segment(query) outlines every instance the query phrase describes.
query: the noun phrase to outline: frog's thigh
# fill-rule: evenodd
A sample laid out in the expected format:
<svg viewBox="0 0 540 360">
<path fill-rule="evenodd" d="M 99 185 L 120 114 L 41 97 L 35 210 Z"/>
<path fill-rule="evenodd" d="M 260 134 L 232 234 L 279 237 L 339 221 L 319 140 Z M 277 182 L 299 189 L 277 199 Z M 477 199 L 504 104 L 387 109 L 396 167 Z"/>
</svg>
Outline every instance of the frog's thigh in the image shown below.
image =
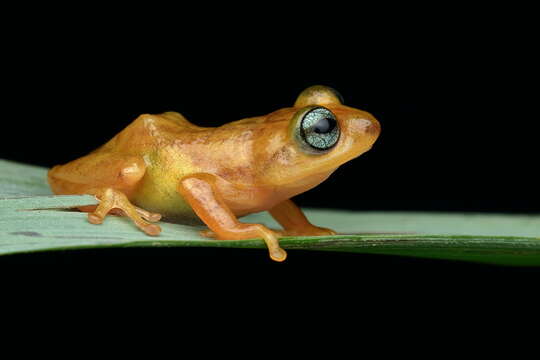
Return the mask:
<svg viewBox="0 0 540 360">
<path fill-rule="evenodd" d="M 49 182 L 54 193 L 59 194 L 86 194 L 90 189 L 97 188 L 112 188 L 128 194 L 134 188 L 144 175 L 146 170 L 146 165 L 143 159 L 137 156 L 125 156 L 112 153 L 94 153 L 78 159 L 65 165 L 56 166 L 51 169 L 48 174 Z"/>
<path fill-rule="evenodd" d="M 330 229 L 318 227 L 310 223 L 300 208 L 290 200 L 286 200 L 269 210 L 269 211 L 274 219 L 283 226 L 284 230 L 283 234 L 290 236 L 301 236 L 299 235 L 307 236 L 330 235 L 334 235 L 337 233 Z"/>
<path fill-rule="evenodd" d="M 178 187 L 178 191 L 189 204 L 202 221 L 221 239 L 237 240 L 250 239 L 259 237 L 264 240 L 269 250 L 270 256 L 273 260 L 282 261 L 286 259 L 286 253 L 280 246 L 276 234 L 271 230 L 260 224 L 248 224 L 239 222 L 220 195 L 218 190 L 214 184 L 214 176 L 209 174 L 200 173 L 187 176 L 182 178 Z"/>
<path fill-rule="evenodd" d="M 128 216 L 141 230 L 150 235 L 158 235 L 161 230 L 159 226 L 147 223 L 143 218 L 149 221 L 156 221 L 160 220 L 160 215 L 148 212 L 135 206 L 129 201 L 128 197 L 145 173 L 146 167 L 143 158 L 132 156 L 124 156 L 108 153 L 94 153 L 62 166 L 55 166 L 49 173 L 49 182 L 55 194 L 88 194 L 96 196 L 101 202 L 97 205 L 79 207 L 81 211 L 89 212 L 88 218 L 91 223 L 100 224 L 108 214 L 117 213 Z"/>
</svg>

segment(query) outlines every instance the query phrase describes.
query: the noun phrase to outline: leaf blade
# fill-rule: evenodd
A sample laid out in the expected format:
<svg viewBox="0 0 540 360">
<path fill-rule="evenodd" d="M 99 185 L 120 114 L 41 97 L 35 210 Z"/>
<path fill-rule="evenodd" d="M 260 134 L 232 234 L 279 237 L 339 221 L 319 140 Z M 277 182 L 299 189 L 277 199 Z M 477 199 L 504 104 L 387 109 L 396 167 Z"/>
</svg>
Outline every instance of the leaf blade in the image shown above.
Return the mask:
<svg viewBox="0 0 540 360">
<path fill-rule="evenodd" d="M 321 237 L 286 237 L 279 240 L 284 248 L 411 256 L 516 265 L 540 265 L 540 215 L 523 215 L 378 212 L 354 212 L 338 210 L 306 209 L 306 214 L 311 221 L 321 226 L 334 228 L 347 234 Z M 199 235 L 200 227 L 161 222 L 163 232 L 157 237 L 149 237 L 137 230 L 128 219 L 109 215 L 103 225 L 96 226 L 87 222 L 86 214 L 65 209 L 98 203 L 93 196 L 52 196 L 46 182 L 46 169 L 0 160 L 0 255 L 41 251 L 94 248 L 127 247 L 161 247 L 165 246 L 208 247 L 265 248 L 264 242 L 259 239 L 235 241 L 231 240 L 210 240 Z M 276 223 L 267 213 L 250 215 L 243 221 L 263 223 L 271 227 L 277 227 Z"/>
</svg>

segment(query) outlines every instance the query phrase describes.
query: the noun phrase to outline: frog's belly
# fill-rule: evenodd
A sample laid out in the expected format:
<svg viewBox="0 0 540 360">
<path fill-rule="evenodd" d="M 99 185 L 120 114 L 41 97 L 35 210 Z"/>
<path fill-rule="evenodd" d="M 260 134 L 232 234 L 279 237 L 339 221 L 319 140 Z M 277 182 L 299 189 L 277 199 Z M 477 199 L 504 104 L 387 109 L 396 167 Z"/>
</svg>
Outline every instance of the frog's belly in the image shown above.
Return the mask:
<svg viewBox="0 0 540 360">
<path fill-rule="evenodd" d="M 166 167 L 157 166 L 149 167 L 130 199 L 136 205 L 146 210 L 161 214 L 164 220 L 187 224 L 204 224 L 177 190 L 181 177 L 190 173 L 184 164 L 174 166 Z M 286 191 L 277 191 L 272 188 L 242 185 L 238 186 L 220 178 L 216 178 L 216 184 L 224 201 L 235 216 L 240 217 L 253 213 L 268 210 L 291 195 Z M 191 173 L 197 172 L 191 169 Z"/>
<path fill-rule="evenodd" d="M 186 224 L 195 224 L 200 225 L 202 222 L 195 213 L 190 206 L 178 192 L 176 189 L 178 182 L 177 178 L 172 178 L 153 176 L 153 173 L 146 173 L 139 186 L 130 199 L 135 205 L 149 211 L 161 214 L 164 220 L 174 222 Z"/>
</svg>

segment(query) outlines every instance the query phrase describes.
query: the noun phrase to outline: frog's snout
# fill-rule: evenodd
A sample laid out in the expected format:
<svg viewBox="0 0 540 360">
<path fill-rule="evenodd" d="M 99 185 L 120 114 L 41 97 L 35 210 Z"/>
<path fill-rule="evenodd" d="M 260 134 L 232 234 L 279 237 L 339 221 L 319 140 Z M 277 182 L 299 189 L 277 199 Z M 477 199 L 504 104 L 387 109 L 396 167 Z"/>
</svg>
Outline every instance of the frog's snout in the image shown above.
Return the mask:
<svg viewBox="0 0 540 360">
<path fill-rule="evenodd" d="M 349 125 L 351 133 L 356 134 L 360 138 L 367 141 L 370 145 L 374 143 L 378 137 L 381 131 L 381 127 L 379 122 L 375 118 L 371 116 L 361 116 L 363 117 L 353 118 Z"/>
</svg>

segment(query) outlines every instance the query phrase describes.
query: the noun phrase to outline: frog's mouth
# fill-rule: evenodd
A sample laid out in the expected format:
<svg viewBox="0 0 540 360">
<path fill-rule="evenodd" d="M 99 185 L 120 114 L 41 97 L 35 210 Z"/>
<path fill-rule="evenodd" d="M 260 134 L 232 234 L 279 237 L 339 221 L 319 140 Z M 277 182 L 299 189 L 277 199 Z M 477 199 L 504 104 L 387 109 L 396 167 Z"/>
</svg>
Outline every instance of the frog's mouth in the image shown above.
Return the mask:
<svg viewBox="0 0 540 360">
<path fill-rule="evenodd" d="M 348 159 L 345 161 L 344 162 L 344 163 L 357 158 L 369 151 L 373 146 L 373 144 L 372 144 L 363 151 L 357 154 L 353 155 Z"/>
<path fill-rule="evenodd" d="M 339 166 L 333 166 L 331 169 L 324 170 L 309 174 L 289 184 L 293 187 L 299 187 L 304 188 L 304 192 L 318 185 L 327 179 L 334 171 L 338 169 Z"/>
<path fill-rule="evenodd" d="M 312 173 L 298 179 L 298 178 L 287 183 L 277 186 L 278 192 L 284 194 L 285 197 L 288 198 L 292 197 L 309 190 L 315 187 L 326 180 L 338 167 L 335 167 L 329 171 L 323 171 Z"/>
</svg>

